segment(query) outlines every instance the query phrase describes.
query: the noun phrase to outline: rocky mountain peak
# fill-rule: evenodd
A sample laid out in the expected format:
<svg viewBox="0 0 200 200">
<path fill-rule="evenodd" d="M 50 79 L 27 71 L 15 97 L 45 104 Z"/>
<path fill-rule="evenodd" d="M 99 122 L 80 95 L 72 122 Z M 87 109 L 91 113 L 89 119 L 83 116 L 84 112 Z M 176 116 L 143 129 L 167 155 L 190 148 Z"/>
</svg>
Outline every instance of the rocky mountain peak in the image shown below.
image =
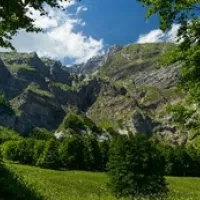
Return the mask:
<svg viewBox="0 0 200 200">
<path fill-rule="evenodd" d="M 123 47 L 119 45 L 114 45 L 110 47 L 105 54 L 101 55 L 94 56 L 84 63 L 78 64 L 72 65 L 74 66 L 68 67 L 68 69 L 67 70 L 72 73 L 83 74 L 91 74 L 99 70 L 107 61 L 113 57 L 116 52 L 120 51 Z"/>
<path fill-rule="evenodd" d="M 109 48 L 106 53 L 105 56 L 105 62 L 106 62 L 113 57 L 115 53 L 121 50 L 122 50 L 123 46 L 117 45 L 113 45 L 110 47 Z"/>
</svg>

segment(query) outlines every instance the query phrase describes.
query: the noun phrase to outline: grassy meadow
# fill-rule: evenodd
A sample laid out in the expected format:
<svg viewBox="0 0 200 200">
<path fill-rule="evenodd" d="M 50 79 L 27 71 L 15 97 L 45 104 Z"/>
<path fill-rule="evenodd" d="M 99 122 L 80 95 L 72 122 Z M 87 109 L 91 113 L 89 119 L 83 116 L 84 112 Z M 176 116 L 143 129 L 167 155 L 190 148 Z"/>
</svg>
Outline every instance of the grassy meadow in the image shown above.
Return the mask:
<svg viewBox="0 0 200 200">
<path fill-rule="evenodd" d="M 106 174 L 102 173 L 89 172 L 73 171 L 59 171 L 47 170 L 29 166 L 16 164 L 6 164 L 6 168 L 13 174 L 17 175 L 18 179 L 28 188 L 36 194 L 42 198 L 30 198 L 33 199 L 58 200 L 113 200 L 115 199 L 111 194 L 106 188 L 108 180 Z M 200 200 L 200 178 L 184 178 L 168 177 L 167 181 L 169 185 L 169 200 Z"/>
</svg>

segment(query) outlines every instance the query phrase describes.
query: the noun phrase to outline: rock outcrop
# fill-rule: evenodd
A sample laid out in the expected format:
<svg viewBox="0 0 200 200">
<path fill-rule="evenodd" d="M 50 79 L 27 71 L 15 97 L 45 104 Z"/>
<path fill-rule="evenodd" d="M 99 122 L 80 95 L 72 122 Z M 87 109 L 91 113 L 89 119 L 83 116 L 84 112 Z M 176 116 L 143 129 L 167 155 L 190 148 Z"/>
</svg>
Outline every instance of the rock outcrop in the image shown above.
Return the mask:
<svg viewBox="0 0 200 200">
<path fill-rule="evenodd" d="M 18 108 L 20 110 L 21 114 L 17 117 L 15 125 L 15 129 L 19 132 L 23 134 L 25 134 L 35 127 L 40 127 L 45 128 L 49 130 L 55 131 L 56 129 L 62 121 L 65 115 L 65 113 L 61 106 L 56 100 L 55 98 L 46 96 L 37 95 L 36 93 L 29 91 L 27 91 L 18 98 L 18 102 L 20 102 Z"/>
</svg>

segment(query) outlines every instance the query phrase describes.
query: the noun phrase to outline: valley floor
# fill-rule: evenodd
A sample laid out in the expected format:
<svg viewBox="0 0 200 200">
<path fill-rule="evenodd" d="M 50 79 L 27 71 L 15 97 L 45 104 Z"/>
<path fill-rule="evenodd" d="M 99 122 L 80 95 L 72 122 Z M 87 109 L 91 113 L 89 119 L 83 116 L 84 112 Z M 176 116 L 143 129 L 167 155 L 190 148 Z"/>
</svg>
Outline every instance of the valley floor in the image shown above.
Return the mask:
<svg viewBox="0 0 200 200">
<path fill-rule="evenodd" d="M 25 184 L 25 186 L 35 192 L 35 194 L 41 194 L 41 199 L 48 200 L 113 200 L 115 199 L 106 188 L 107 183 L 108 179 L 105 173 L 100 173 L 91 172 L 71 171 L 58 171 L 46 170 L 34 167 L 16 164 L 6 164 L 6 168 L 12 173 L 18 175 L 18 179 Z M 200 178 L 185 178 L 171 177 L 167 177 L 167 181 L 169 185 L 169 200 L 200 200 Z M 35 199 L 39 200 L 39 198 L 30 198 Z"/>
</svg>

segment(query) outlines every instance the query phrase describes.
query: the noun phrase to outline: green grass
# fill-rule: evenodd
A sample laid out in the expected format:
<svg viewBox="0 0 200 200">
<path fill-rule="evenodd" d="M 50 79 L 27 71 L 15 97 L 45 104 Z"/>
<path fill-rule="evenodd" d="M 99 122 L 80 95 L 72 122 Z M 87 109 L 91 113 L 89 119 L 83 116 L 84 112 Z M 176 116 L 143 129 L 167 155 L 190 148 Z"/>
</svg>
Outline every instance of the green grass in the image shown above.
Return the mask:
<svg viewBox="0 0 200 200">
<path fill-rule="evenodd" d="M 110 60 L 102 67 L 100 72 L 101 76 L 105 76 L 108 75 L 108 76 L 121 70 L 129 69 L 129 71 L 131 67 L 133 69 L 138 66 L 141 65 L 141 67 L 145 65 L 146 66 L 148 65 L 153 67 L 157 61 L 159 61 L 161 55 L 165 52 L 173 48 L 174 46 L 173 44 L 169 43 L 163 44 L 165 43 L 153 43 L 151 44 L 131 44 L 126 46 L 120 51 L 115 54 L 111 61 Z"/>
<path fill-rule="evenodd" d="M 13 64 L 11 65 L 7 65 L 9 70 L 10 70 L 11 73 L 14 73 L 20 70 L 22 70 L 32 72 L 36 71 L 37 70 L 32 67 L 26 64 Z"/>
<path fill-rule="evenodd" d="M 25 59 L 29 59 L 33 57 L 34 55 L 34 53 L 21 53 L 13 51 L 14 52 L 0 52 L 0 57 L 3 61 L 7 62 L 20 59 L 20 60 L 23 59 L 23 60 Z"/>
<path fill-rule="evenodd" d="M 26 90 L 29 91 L 31 91 L 37 95 L 44 97 L 47 97 L 52 98 L 55 96 L 53 94 L 48 91 L 37 88 L 39 87 L 35 84 L 30 84 L 27 88 Z"/>
<path fill-rule="evenodd" d="M 9 112 L 9 114 L 13 114 L 13 110 L 11 105 L 9 101 L 8 101 L 4 95 L 4 94 L 1 93 L 1 90 L 0 92 L 0 107 L 2 107 L 7 108 L 7 109 Z"/>
<path fill-rule="evenodd" d="M 50 84 L 55 87 L 57 87 L 61 89 L 62 90 L 67 91 L 72 90 L 72 87 L 66 84 L 61 83 L 57 82 L 51 82 Z"/>
<path fill-rule="evenodd" d="M 22 165 L 14 164 L 6 164 L 7 168 L 8 168 L 14 173 L 18 175 L 25 182 L 26 186 L 30 188 L 38 194 L 44 197 L 44 199 L 51 200 L 108 200 L 113 200 L 115 199 L 106 188 L 108 180 L 106 174 L 102 173 L 87 172 L 75 171 L 58 171 L 46 170 L 34 167 Z M 170 177 L 166 179 L 168 181 L 170 190 L 169 195 L 170 200 L 200 200 L 200 178 L 182 178 Z"/>
</svg>

